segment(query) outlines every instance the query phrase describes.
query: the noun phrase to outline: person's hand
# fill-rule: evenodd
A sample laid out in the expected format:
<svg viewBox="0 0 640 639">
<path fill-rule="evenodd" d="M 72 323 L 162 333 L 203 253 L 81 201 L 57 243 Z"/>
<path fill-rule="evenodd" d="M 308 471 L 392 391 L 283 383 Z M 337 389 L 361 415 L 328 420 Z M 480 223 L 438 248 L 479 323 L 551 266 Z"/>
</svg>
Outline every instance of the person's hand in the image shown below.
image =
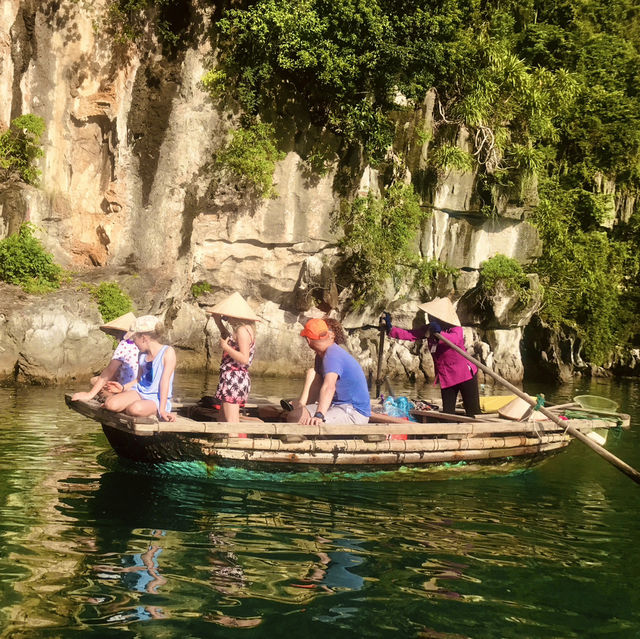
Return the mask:
<svg viewBox="0 0 640 639">
<path fill-rule="evenodd" d="M 434 321 L 431 321 L 428 325 L 429 332 L 432 334 L 438 333 L 442 332 L 442 329 L 438 322 Z"/>
<path fill-rule="evenodd" d="M 211 314 L 219 330 L 222 337 L 224 338 L 229 337 L 229 332 L 225 325 L 224 326 L 223 320 L 228 318 L 217 314 Z"/>
<path fill-rule="evenodd" d="M 123 392 L 123 386 L 121 383 L 114 381 L 109 381 L 105 384 L 104 388 L 107 392 L 114 393 L 114 394 Z"/>
<path fill-rule="evenodd" d="M 219 341 L 221 347 L 223 351 L 227 351 L 229 347 L 228 344 L 229 337 L 221 337 Z"/>
<path fill-rule="evenodd" d="M 158 413 L 161 421 L 171 422 L 175 422 L 176 420 L 176 416 L 175 414 L 160 410 Z"/>
<path fill-rule="evenodd" d="M 73 394 L 71 398 L 72 401 L 89 401 L 93 396 L 88 392 L 78 392 L 74 394 Z"/>
<path fill-rule="evenodd" d="M 305 425 L 309 425 L 311 424 L 313 419 L 314 419 L 311 415 L 307 414 L 309 413 L 304 411 L 300 418 L 298 422 L 300 424 Z"/>
<path fill-rule="evenodd" d="M 383 315 L 385 324 L 386 324 L 386 330 L 387 336 L 390 332 L 392 327 L 391 314 L 385 311 Z"/>
<path fill-rule="evenodd" d="M 302 413 L 298 421 L 299 424 L 306 425 L 312 425 L 316 422 L 314 422 L 317 418 L 312 417 L 306 407 L 303 407 Z M 321 420 L 317 420 L 318 422 Z"/>
</svg>

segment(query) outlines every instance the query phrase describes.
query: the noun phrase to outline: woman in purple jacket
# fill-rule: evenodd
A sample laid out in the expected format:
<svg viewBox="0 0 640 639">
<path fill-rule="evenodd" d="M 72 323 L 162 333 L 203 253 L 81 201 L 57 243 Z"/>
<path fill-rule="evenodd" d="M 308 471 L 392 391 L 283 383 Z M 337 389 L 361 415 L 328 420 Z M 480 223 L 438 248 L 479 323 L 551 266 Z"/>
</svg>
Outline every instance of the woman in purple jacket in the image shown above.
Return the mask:
<svg viewBox="0 0 640 639">
<path fill-rule="evenodd" d="M 443 405 L 442 411 L 446 413 L 454 413 L 458 392 L 460 392 L 467 416 L 474 416 L 480 413 L 477 367 L 436 337 L 435 334 L 440 333 L 455 345 L 465 350 L 463 331 L 452 303 L 448 298 L 436 298 L 430 302 L 418 306 L 427 314 L 429 323 L 419 328 L 407 330 L 392 326 L 390 313 L 384 314 L 388 335 L 393 338 L 410 341 L 416 341 L 426 338 L 434 363 L 436 375 L 434 382 L 440 384 Z"/>
</svg>

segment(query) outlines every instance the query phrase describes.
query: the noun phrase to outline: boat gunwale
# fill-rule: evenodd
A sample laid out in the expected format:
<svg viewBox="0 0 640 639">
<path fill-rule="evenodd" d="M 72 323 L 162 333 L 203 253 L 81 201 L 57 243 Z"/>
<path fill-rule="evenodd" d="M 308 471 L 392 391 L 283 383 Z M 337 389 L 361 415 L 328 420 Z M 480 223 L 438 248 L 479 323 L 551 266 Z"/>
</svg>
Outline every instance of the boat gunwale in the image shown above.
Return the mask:
<svg viewBox="0 0 640 639">
<path fill-rule="evenodd" d="M 370 422 L 364 425 L 348 424 L 332 424 L 306 425 L 283 422 L 243 421 L 236 424 L 212 421 L 200 421 L 185 417 L 179 417 L 173 422 L 162 422 L 150 417 L 135 417 L 106 410 L 96 400 L 82 401 L 73 401 L 68 393 L 64 399 L 70 408 L 99 423 L 142 436 L 163 433 L 202 435 L 225 435 L 239 430 L 248 435 L 260 435 L 268 438 L 295 435 L 308 437 L 334 438 L 340 434 L 354 438 L 379 435 L 407 435 L 420 439 L 437 437 L 472 438 L 494 434 L 502 438 L 514 434 L 532 434 L 537 437 L 546 433 L 563 433 L 566 429 L 550 420 L 521 422 L 502 419 L 455 422 L 423 423 L 418 422 L 386 423 Z M 610 421 L 598 420 L 572 419 L 565 422 L 585 432 L 615 427 Z"/>
</svg>

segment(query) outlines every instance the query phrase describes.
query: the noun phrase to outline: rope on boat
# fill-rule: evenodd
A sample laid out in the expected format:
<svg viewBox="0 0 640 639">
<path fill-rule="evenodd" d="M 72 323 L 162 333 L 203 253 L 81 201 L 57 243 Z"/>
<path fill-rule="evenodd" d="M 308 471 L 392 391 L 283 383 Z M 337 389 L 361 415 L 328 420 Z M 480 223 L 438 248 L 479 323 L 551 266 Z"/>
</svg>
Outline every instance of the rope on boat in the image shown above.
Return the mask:
<svg viewBox="0 0 640 639">
<path fill-rule="evenodd" d="M 545 403 L 545 398 L 544 394 L 538 394 L 536 397 L 537 401 L 534 407 L 530 410 L 527 422 L 532 424 L 533 433 L 540 439 L 540 432 L 538 428 L 538 423 L 535 418 L 535 414 Z M 566 428 L 563 434 L 566 435 Z"/>
</svg>

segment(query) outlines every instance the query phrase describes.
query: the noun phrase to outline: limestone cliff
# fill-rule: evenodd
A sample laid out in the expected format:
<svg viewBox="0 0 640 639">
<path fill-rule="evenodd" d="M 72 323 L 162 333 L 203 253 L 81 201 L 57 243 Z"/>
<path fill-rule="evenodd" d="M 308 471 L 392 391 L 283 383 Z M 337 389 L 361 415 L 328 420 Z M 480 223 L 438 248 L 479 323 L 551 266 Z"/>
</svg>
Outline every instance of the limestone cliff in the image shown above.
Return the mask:
<svg viewBox="0 0 640 639">
<path fill-rule="evenodd" d="M 237 114 L 218 109 L 201 87 L 205 59 L 214 54 L 204 36 L 172 56 L 165 56 L 152 38 L 142 44 L 116 42 L 101 27 L 108 2 L 4 0 L 0 14 L 0 125 L 5 126 L 20 113 L 35 113 L 47 121 L 40 187 L 0 186 L 0 238 L 16 230 L 22 221 L 32 221 L 42 229 L 42 240 L 61 265 L 77 274 L 75 279 L 115 279 L 134 296 L 138 312 L 165 316 L 183 367 L 218 366 L 217 338 L 205 314 L 206 307 L 233 289 L 245 296 L 264 320 L 259 329 L 255 373 L 296 374 L 309 364 L 309 354 L 297 335 L 305 314 L 318 314 L 330 308 L 350 328 L 376 324 L 380 308 L 355 313 L 348 311 L 348 289 L 338 290 L 333 272 L 339 256 L 330 220 L 338 201 L 333 188 L 335 172 L 311 181 L 302 169 L 292 130 L 289 150 L 275 170 L 278 198 L 258 201 L 233 188 L 213 190 L 210 164 L 213 153 L 224 145 Z M 501 196 L 498 214 L 487 219 L 474 195 L 475 174 L 450 171 L 424 197 L 424 204 L 434 210 L 419 239 L 420 253 L 462 270 L 460 278 L 440 281 L 434 294 L 450 294 L 457 301 L 472 353 L 511 381 L 522 381 L 523 367 L 519 347 L 523 331 L 536 309 L 537 298 L 524 307 L 507 293 L 494 299 L 492 308 L 480 308 L 474 295 L 480 263 L 499 252 L 526 264 L 541 251 L 537 231 L 525 219 L 535 200 L 535 190 L 522 203 Z M 85 291 L 71 289 L 35 300 L 4 294 L 0 306 L 0 376 L 32 380 L 58 380 L 85 374 L 104 365 L 110 345 L 96 329 L 100 317 Z M 397 144 L 410 154 L 410 170 L 417 175 L 425 166 L 430 143 L 417 143 L 416 128 L 429 129 L 435 102 L 430 93 L 411 119 L 403 122 Z M 433 376 L 429 354 L 394 342 L 384 355 L 387 373 L 421 379 Z M 416 294 L 408 290 L 390 291 L 386 304 L 398 324 L 409 326 L 419 320 Z M 376 372 L 378 334 L 374 329 L 352 332 L 349 345 L 369 372 Z M 361 191 L 376 187 L 376 171 L 361 166 Z M 191 284 L 205 280 L 213 287 L 209 296 L 192 299 Z M 456 143 L 467 149 L 464 130 Z M 205 12 L 196 18 L 204 23 L 213 18 Z"/>
</svg>

